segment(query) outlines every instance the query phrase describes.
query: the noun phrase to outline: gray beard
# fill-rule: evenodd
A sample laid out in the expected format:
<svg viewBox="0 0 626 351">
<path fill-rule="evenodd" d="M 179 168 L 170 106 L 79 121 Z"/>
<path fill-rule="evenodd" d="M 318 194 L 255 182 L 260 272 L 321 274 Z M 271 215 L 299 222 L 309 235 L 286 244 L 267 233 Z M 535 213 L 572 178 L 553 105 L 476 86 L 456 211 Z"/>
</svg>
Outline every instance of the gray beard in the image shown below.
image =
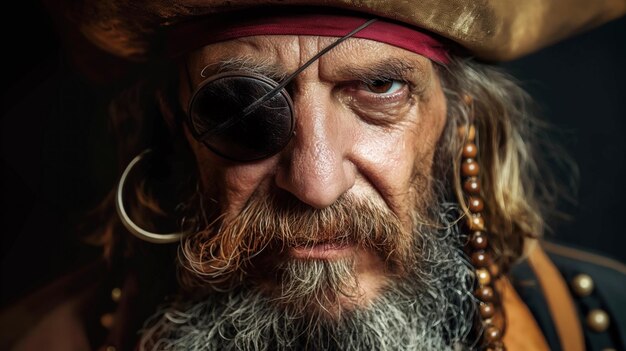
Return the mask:
<svg viewBox="0 0 626 351">
<path fill-rule="evenodd" d="M 440 216 L 441 228 L 415 231 L 413 266 L 411 271 L 401 279 L 393 280 L 368 307 L 343 311 L 334 318 L 328 318 L 328 311 L 322 306 L 338 306 L 337 295 L 349 296 L 356 288 L 351 259 L 332 261 L 289 261 L 279 268 L 283 283 L 277 297 L 263 292 L 253 286 L 243 286 L 224 292 L 215 292 L 199 301 L 175 301 L 159 309 L 146 323 L 140 342 L 140 350 L 456 350 L 470 348 L 473 341 L 467 340 L 472 328 L 475 304 L 470 292 L 473 281 L 470 266 L 461 249 L 464 240 L 454 222 L 458 217 L 454 205 L 446 205 Z"/>
</svg>

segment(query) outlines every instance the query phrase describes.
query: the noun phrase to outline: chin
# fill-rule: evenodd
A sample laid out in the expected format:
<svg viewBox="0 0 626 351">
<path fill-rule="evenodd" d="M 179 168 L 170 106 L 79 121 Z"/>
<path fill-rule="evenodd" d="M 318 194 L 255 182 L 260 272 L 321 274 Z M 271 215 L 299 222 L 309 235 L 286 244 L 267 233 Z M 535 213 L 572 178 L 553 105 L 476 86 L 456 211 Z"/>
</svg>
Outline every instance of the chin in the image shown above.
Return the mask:
<svg viewBox="0 0 626 351">
<path fill-rule="evenodd" d="M 333 246 L 324 244 L 311 247 L 292 248 L 272 265 L 271 269 L 261 275 L 256 285 L 248 288 L 263 293 L 276 308 L 286 310 L 290 315 L 329 320 L 339 320 L 344 315 L 359 310 L 367 309 L 389 284 L 390 280 L 387 275 L 390 271 L 378 254 L 372 251 L 352 245 Z"/>
<path fill-rule="evenodd" d="M 354 245 L 350 247 L 322 246 L 307 250 L 292 250 L 293 245 L 256 256 L 252 265 L 240 274 L 246 278 L 227 291 L 213 291 L 194 300 L 182 294 L 173 298 L 171 303 L 155 313 L 142 332 L 140 349 L 199 350 L 320 350 L 370 349 L 385 350 L 444 350 L 459 349 L 459 345 L 472 343 L 467 337 L 473 325 L 473 312 L 476 307 L 471 293 L 472 279 L 471 267 L 460 249 L 462 239 L 455 226 L 451 225 L 436 231 L 415 233 L 414 256 L 407 261 L 405 269 L 399 270 L 378 251 L 365 246 Z M 437 261 L 424 260 L 424 257 L 438 257 Z"/>
</svg>

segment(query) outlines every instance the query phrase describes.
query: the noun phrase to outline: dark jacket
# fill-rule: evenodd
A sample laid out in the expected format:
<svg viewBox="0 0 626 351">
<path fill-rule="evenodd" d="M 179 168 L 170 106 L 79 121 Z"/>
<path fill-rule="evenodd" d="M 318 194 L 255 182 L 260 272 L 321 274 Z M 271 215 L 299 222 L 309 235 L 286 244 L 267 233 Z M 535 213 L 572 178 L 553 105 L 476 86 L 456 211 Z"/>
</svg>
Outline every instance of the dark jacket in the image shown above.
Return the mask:
<svg viewBox="0 0 626 351">
<path fill-rule="evenodd" d="M 543 250 L 534 250 L 528 259 L 514 267 L 510 276 L 513 286 L 532 314 L 551 350 L 575 351 L 580 350 L 626 350 L 626 266 L 603 256 L 551 243 L 543 243 Z M 116 351 L 133 349 L 143 320 L 151 311 L 137 311 L 137 306 L 146 305 L 144 301 L 149 294 L 138 294 L 137 277 L 127 272 L 124 279 L 116 281 L 103 261 L 98 261 L 80 271 L 61 279 L 0 313 L 0 350 L 93 350 Z"/>
</svg>

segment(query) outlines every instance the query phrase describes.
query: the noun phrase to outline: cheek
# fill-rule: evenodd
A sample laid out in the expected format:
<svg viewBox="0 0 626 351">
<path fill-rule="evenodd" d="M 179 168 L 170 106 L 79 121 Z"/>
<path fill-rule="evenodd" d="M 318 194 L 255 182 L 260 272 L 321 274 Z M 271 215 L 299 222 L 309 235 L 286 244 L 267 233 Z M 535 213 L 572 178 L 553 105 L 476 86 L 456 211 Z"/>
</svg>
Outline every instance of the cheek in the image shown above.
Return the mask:
<svg viewBox="0 0 626 351">
<path fill-rule="evenodd" d="M 416 126 L 416 132 L 413 134 L 411 143 L 414 149 L 413 153 L 415 154 L 416 167 L 426 167 L 429 172 L 431 170 L 435 152 L 446 125 L 446 119 L 447 111 L 445 101 L 442 91 L 437 81 L 434 93 L 430 95 L 424 103 L 420 105 L 419 112 L 420 118 Z"/>
<path fill-rule="evenodd" d="M 411 206 L 415 206 L 415 195 L 419 199 L 427 200 L 422 194 L 431 187 L 430 177 L 436 148 L 445 126 L 446 109 L 443 94 L 439 89 L 432 89 L 436 92 L 414 105 L 408 113 L 410 117 L 396 126 L 385 128 L 370 125 L 362 127 L 363 131 L 358 140 L 358 152 L 366 161 L 361 162 L 360 167 L 361 173 L 387 203 L 391 210 L 399 216 L 404 217 Z"/>
<path fill-rule="evenodd" d="M 421 124 L 418 128 L 419 132 L 415 134 L 413 142 L 414 152 L 415 157 L 411 177 L 415 187 L 411 188 L 417 200 L 426 205 L 424 202 L 433 201 L 431 197 L 433 189 L 433 167 L 435 160 L 435 155 L 446 124 L 446 109 L 445 100 L 442 93 L 440 95 L 432 97 L 428 104 L 424 104 L 420 110 L 420 114 L 425 117 Z"/>
<path fill-rule="evenodd" d="M 198 174 L 201 186 L 206 195 L 217 200 L 222 212 L 226 214 L 238 214 L 243 208 L 254 192 L 265 187 L 269 187 L 271 180 L 269 176 L 277 161 L 275 157 L 257 162 L 241 164 L 226 161 L 212 153 L 201 143 L 195 140 L 185 126 L 186 137 L 193 151 L 198 167 Z"/>
</svg>

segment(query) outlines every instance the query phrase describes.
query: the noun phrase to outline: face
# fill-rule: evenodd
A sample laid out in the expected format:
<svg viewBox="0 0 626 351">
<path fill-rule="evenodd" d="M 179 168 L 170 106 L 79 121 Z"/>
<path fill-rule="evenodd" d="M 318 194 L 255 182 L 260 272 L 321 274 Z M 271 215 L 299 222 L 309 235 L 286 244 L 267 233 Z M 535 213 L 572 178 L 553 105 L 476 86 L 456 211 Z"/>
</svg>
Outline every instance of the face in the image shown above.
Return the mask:
<svg viewBox="0 0 626 351">
<path fill-rule="evenodd" d="M 346 199 L 354 203 L 365 203 L 387 212 L 397 219 L 405 236 L 411 236 L 417 207 L 423 213 L 431 200 L 431 170 L 436 147 L 445 125 L 445 102 L 440 84 L 431 61 L 419 55 L 382 43 L 361 39 L 349 39 L 321 57 L 295 78 L 287 87 L 292 97 L 295 116 L 295 135 L 281 152 L 263 160 L 243 163 L 230 162 L 213 153 L 187 133 L 187 137 L 196 158 L 205 195 L 217 201 L 222 223 L 237 219 L 252 201 L 270 198 L 314 211 L 327 209 Z M 337 38 L 309 36 L 257 36 L 210 45 L 191 54 L 181 77 L 181 105 L 187 106 L 192 92 L 205 78 L 220 72 L 237 69 L 261 73 L 279 81 Z M 351 258 L 359 290 L 350 298 L 341 298 L 344 307 L 368 304 L 386 284 L 390 271 L 386 260 L 376 248 L 347 240 L 336 243 L 330 233 L 309 233 L 305 237 L 273 249 L 272 256 L 285 261 L 329 261 Z M 271 290 L 272 282 L 261 277 L 258 284 Z M 276 267 L 276 262 L 261 261 L 256 264 L 269 266 L 260 268 Z"/>
<path fill-rule="evenodd" d="M 435 179 L 434 160 L 446 123 L 446 104 L 434 65 L 426 58 L 386 44 L 362 39 L 348 39 L 310 65 L 287 86 L 295 114 L 295 134 L 283 150 L 262 160 L 240 163 L 221 158 L 195 139 L 187 128 L 184 133 L 197 161 L 201 189 L 196 220 L 199 230 L 186 238 L 181 245 L 181 282 L 185 292 L 164 316 L 160 311 L 142 337 L 143 349 L 157 344 L 192 349 L 446 349 L 463 340 L 471 328 L 470 272 L 460 254 L 460 241 L 454 218 L 442 206 L 435 184 L 446 180 Z M 180 104 L 186 107 L 194 89 L 210 76 L 226 71 L 247 70 L 280 81 L 337 38 L 306 36 L 257 36 L 213 44 L 190 54 L 180 71 Z"/>
</svg>

